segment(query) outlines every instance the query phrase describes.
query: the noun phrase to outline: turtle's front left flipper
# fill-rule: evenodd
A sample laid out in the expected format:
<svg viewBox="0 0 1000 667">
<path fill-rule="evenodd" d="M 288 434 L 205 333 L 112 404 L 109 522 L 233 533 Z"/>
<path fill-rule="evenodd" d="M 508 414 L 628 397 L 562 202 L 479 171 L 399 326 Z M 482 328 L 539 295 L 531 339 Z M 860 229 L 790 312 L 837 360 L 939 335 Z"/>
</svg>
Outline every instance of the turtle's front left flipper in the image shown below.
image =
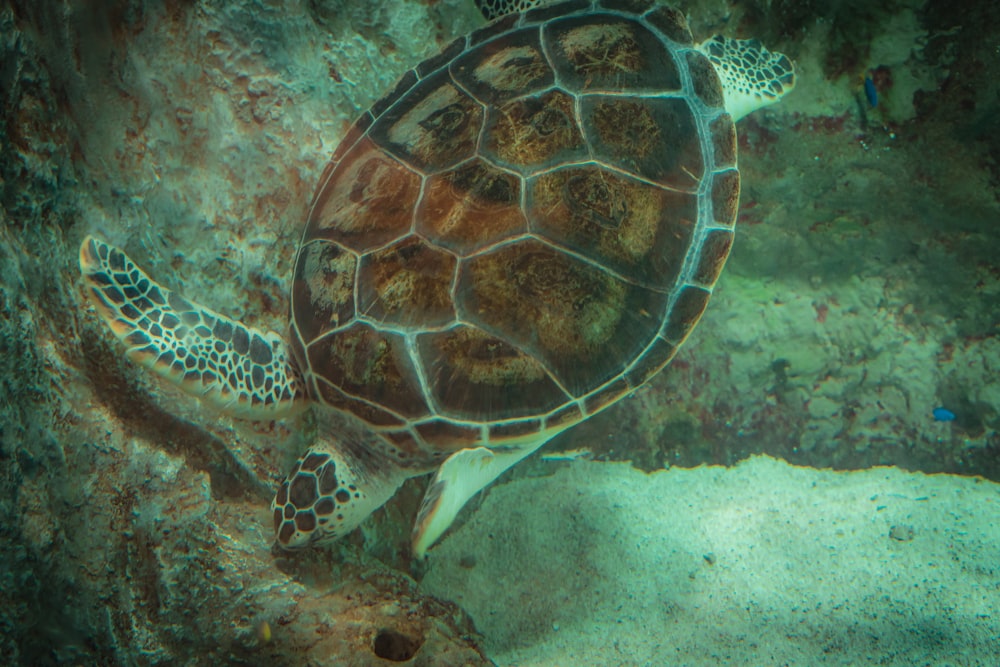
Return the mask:
<svg viewBox="0 0 1000 667">
<path fill-rule="evenodd" d="M 89 296 L 105 322 L 126 346 L 129 357 L 187 392 L 234 416 L 255 419 L 271 419 L 285 416 L 304 403 L 301 379 L 293 366 L 284 338 L 274 333 L 258 331 L 189 301 L 154 282 L 119 249 L 89 236 L 80 245 L 80 266 Z"/>
</svg>

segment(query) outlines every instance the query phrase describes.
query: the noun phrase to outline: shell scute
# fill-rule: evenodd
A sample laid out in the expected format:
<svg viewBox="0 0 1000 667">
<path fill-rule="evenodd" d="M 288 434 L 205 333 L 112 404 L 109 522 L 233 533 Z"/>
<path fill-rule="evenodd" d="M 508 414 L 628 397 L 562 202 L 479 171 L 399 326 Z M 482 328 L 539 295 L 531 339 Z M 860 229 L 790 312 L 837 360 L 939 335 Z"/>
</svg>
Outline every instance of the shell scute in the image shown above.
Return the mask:
<svg viewBox="0 0 1000 667">
<path fill-rule="evenodd" d="M 318 238 L 334 241 L 356 252 L 364 252 L 387 243 L 409 231 L 420 192 L 421 180 L 418 175 L 390 156 L 369 138 L 363 138 L 348 152 L 329 175 L 313 204 L 303 243 Z"/>
<path fill-rule="evenodd" d="M 520 205 L 522 184 L 519 178 L 477 158 L 448 171 L 428 177 L 424 197 L 417 212 L 416 230 L 429 240 L 460 255 L 467 255 L 476 252 L 490 244 L 525 233 L 527 229 L 527 221 Z"/>
<path fill-rule="evenodd" d="M 419 78 L 424 78 L 435 71 L 449 64 L 457 57 L 467 50 L 468 46 L 468 41 L 467 37 L 463 36 L 454 40 L 437 55 L 433 56 L 422 62 L 414 69 Z"/>
<path fill-rule="evenodd" d="M 711 134 L 715 169 L 721 169 L 728 168 L 735 169 L 737 162 L 737 139 L 734 125 L 730 114 L 722 114 L 710 123 L 709 128 Z"/>
<path fill-rule="evenodd" d="M 408 418 L 427 417 L 430 411 L 423 398 L 418 377 L 412 361 L 407 352 L 405 341 L 401 335 L 378 330 L 365 323 L 356 323 L 346 329 L 330 333 L 310 343 L 307 349 L 309 367 L 315 375 L 350 398 L 360 399 Z M 364 414 L 352 404 L 347 409 L 365 419 Z"/>
<path fill-rule="evenodd" d="M 648 13 L 645 17 L 649 24 L 661 32 L 665 37 L 681 46 L 692 46 L 693 38 L 683 13 L 673 8 L 664 5 L 660 5 Z"/>
<path fill-rule="evenodd" d="M 490 110 L 484 137 L 484 154 L 505 166 L 524 173 L 566 162 L 585 159 L 590 151 L 576 120 L 573 97 L 562 91 L 552 90 L 539 95 L 522 97 Z"/>
<path fill-rule="evenodd" d="M 455 81 L 486 105 L 495 105 L 504 103 L 515 97 L 536 92 L 551 86 L 554 81 L 554 74 L 543 52 L 538 28 L 527 28 L 503 35 L 502 39 L 494 40 L 457 58 L 450 66 L 451 75 Z"/>
<path fill-rule="evenodd" d="M 452 451 L 471 446 L 482 440 L 482 430 L 478 427 L 473 427 L 457 424 L 443 419 L 436 419 L 417 424 L 415 428 L 418 435 L 426 442 L 434 442 L 436 447 L 446 451 Z"/>
<path fill-rule="evenodd" d="M 586 96 L 581 103 L 584 131 L 595 153 L 603 155 L 608 162 L 630 172 L 642 174 L 647 178 L 667 187 L 686 192 L 697 192 L 704 170 L 700 139 L 695 119 L 685 98 L 650 98 L 615 96 Z"/>
<path fill-rule="evenodd" d="M 691 37 L 682 15 L 647 0 L 571 0 L 509 16 L 449 45 L 441 54 L 418 65 L 352 126 L 327 169 L 313 202 L 295 270 L 292 293 L 293 347 L 313 396 L 323 404 L 354 414 L 383 436 L 386 449 L 401 461 L 432 465 L 460 447 L 511 444 L 572 425 L 622 397 L 668 363 L 701 314 L 730 247 L 739 189 L 733 121 L 721 108 L 721 87 L 707 60 L 691 50 Z"/>
<path fill-rule="evenodd" d="M 457 258 L 452 254 L 433 247 L 419 237 L 410 235 L 391 245 L 362 256 L 358 278 L 358 309 L 364 317 L 396 328 L 419 329 L 440 326 L 456 319 L 450 291 L 455 277 Z"/>
<path fill-rule="evenodd" d="M 530 416 L 559 407 L 569 399 L 538 360 L 507 342 L 476 327 L 462 325 L 444 332 L 424 334 L 418 337 L 418 344 L 424 367 L 435 369 L 436 377 L 432 384 L 434 401 L 444 413 L 467 419 L 490 421 Z"/>
<path fill-rule="evenodd" d="M 317 240 L 302 246 L 296 266 L 292 284 L 292 308 L 293 320 L 298 324 L 300 335 L 307 340 L 311 340 L 325 332 L 348 324 L 355 316 L 354 287 L 358 256 L 340 245 L 326 240 Z"/>
<path fill-rule="evenodd" d="M 698 211 L 696 195 L 671 191 L 594 166 L 561 169 L 546 173 L 531 181 L 529 192 L 529 224 L 532 231 L 589 259 L 597 265 L 613 270 L 630 281 L 661 291 L 668 290 L 676 280 L 691 242 L 691 238 Z"/>
<path fill-rule="evenodd" d="M 649 342 L 660 327 L 667 298 L 665 294 L 631 284 L 611 274 L 602 267 L 534 239 L 525 239 L 470 258 L 460 270 L 456 302 L 460 317 L 537 358 L 572 397 L 582 396 L 618 374 Z"/>
<path fill-rule="evenodd" d="M 395 104 L 376 120 L 369 132 L 370 138 L 381 147 L 421 172 L 427 173 L 449 168 L 473 154 L 482 128 L 484 113 L 482 105 L 455 84 L 444 69 L 413 85 L 406 93 L 405 99 Z"/>
<path fill-rule="evenodd" d="M 654 91 L 660 94 L 681 90 L 680 71 L 672 53 L 655 34 L 638 22 L 613 15 L 589 14 L 551 21 L 543 27 L 543 38 L 552 55 L 557 78 L 561 86 L 572 92 L 588 92 L 607 91 L 618 93 L 625 91 Z"/>
<path fill-rule="evenodd" d="M 691 75 L 692 85 L 695 94 L 705 106 L 712 108 L 722 108 L 724 104 L 724 97 L 720 86 L 715 84 L 714 78 L 718 78 L 713 66 L 706 56 L 698 51 L 692 50 L 685 53 Z"/>
<path fill-rule="evenodd" d="M 740 176 L 738 171 L 734 168 L 713 175 L 711 190 L 712 207 L 715 220 L 718 224 L 731 228 L 735 225 L 738 208 L 738 202 L 740 190 Z"/>
<path fill-rule="evenodd" d="M 400 79 L 391 91 L 375 102 L 370 109 L 370 114 L 374 117 L 379 117 L 413 87 L 418 80 L 418 76 L 415 70 L 408 70 Z"/>
<path fill-rule="evenodd" d="M 630 387 L 639 387 L 666 366 L 676 353 L 677 346 L 668 342 L 658 335 L 652 342 L 650 346 L 625 374 L 625 378 Z"/>
<path fill-rule="evenodd" d="M 703 313 L 710 295 L 709 291 L 703 288 L 695 286 L 688 286 L 683 288 L 671 310 L 663 331 L 662 335 L 667 341 L 679 346 L 686 338 Z"/>
<path fill-rule="evenodd" d="M 698 267 L 693 274 L 693 279 L 695 283 L 711 288 L 715 283 L 729 254 L 733 239 L 733 232 L 726 229 L 716 229 L 710 231 L 702 244 L 699 258 Z"/>
</svg>

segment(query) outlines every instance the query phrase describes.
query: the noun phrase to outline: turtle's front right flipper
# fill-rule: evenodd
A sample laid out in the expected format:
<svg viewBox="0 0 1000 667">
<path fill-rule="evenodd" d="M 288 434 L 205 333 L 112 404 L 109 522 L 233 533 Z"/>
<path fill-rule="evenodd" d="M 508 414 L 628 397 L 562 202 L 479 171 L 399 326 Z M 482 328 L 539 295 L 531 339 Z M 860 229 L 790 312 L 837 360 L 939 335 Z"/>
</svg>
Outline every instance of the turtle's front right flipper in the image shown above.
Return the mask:
<svg viewBox="0 0 1000 667">
<path fill-rule="evenodd" d="M 88 294 L 103 319 L 126 346 L 129 357 L 187 392 L 232 415 L 252 419 L 271 419 L 285 416 L 304 403 L 301 379 L 294 367 L 284 338 L 274 333 L 257 331 L 191 302 L 154 282 L 119 249 L 88 236 L 80 247 L 80 266 Z"/>
</svg>

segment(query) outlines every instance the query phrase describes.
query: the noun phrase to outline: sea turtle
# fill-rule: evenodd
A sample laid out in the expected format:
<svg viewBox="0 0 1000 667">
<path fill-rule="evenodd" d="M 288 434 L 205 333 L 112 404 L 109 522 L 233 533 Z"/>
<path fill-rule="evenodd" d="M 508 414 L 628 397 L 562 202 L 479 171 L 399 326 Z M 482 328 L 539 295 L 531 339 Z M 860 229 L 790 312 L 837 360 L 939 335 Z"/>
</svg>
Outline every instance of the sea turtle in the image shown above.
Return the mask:
<svg viewBox="0 0 1000 667">
<path fill-rule="evenodd" d="M 752 42 L 715 37 L 695 46 L 683 15 L 649 0 L 572 1 L 556 3 L 480 1 L 483 14 L 496 19 L 411 70 L 349 130 L 320 178 L 296 258 L 288 335 L 257 331 L 171 292 L 148 277 L 122 251 L 90 236 L 81 243 L 80 265 L 89 296 L 133 360 L 215 407 L 242 418 L 274 420 L 311 401 L 329 416 L 327 427 L 282 482 L 272 503 L 276 542 L 294 549 L 343 536 L 389 499 L 406 478 L 435 471 L 413 529 L 413 554 L 423 556 L 470 497 L 555 435 L 623 398 L 666 365 L 699 319 L 731 246 L 739 191 L 734 120 L 781 97 L 795 85 L 792 63 Z"/>
</svg>

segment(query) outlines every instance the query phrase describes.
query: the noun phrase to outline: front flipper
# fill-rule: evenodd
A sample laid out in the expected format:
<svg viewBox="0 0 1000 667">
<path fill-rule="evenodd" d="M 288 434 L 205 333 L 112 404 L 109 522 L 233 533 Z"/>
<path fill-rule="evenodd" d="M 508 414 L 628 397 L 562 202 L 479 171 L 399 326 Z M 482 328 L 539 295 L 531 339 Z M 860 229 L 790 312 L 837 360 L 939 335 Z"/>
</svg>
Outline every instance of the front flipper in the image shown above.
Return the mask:
<svg viewBox="0 0 1000 667">
<path fill-rule="evenodd" d="M 428 487 L 421 505 L 412 534 L 412 548 L 416 559 L 422 559 L 428 550 L 449 527 L 461 509 L 471 497 L 494 481 L 499 475 L 543 445 L 549 438 L 545 437 L 539 441 L 526 446 L 506 449 L 490 449 L 482 447 L 461 450 L 451 455 L 439 468 Z"/>
<path fill-rule="evenodd" d="M 776 102 L 795 87 L 794 64 L 783 54 L 768 51 L 758 40 L 739 40 L 716 35 L 696 46 L 710 59 L 721 80 L 726 108 L 735 121 L 758 109 Z"/>
<path fill-rule="evenodd" d="M 291 363 L 285 340 L 275 333 L 257 331 L 189 301 L 154 282 L 120 250 L 92 237 L 86 237 L 80 248 L 80 266 L 88 294 L 103 319 L 127 348 L 128 357 L 189 393 L 233 416 L 255 419 L 272 419 L 285 416 L 304 404 L 301 379 Z"/>
</svg>

